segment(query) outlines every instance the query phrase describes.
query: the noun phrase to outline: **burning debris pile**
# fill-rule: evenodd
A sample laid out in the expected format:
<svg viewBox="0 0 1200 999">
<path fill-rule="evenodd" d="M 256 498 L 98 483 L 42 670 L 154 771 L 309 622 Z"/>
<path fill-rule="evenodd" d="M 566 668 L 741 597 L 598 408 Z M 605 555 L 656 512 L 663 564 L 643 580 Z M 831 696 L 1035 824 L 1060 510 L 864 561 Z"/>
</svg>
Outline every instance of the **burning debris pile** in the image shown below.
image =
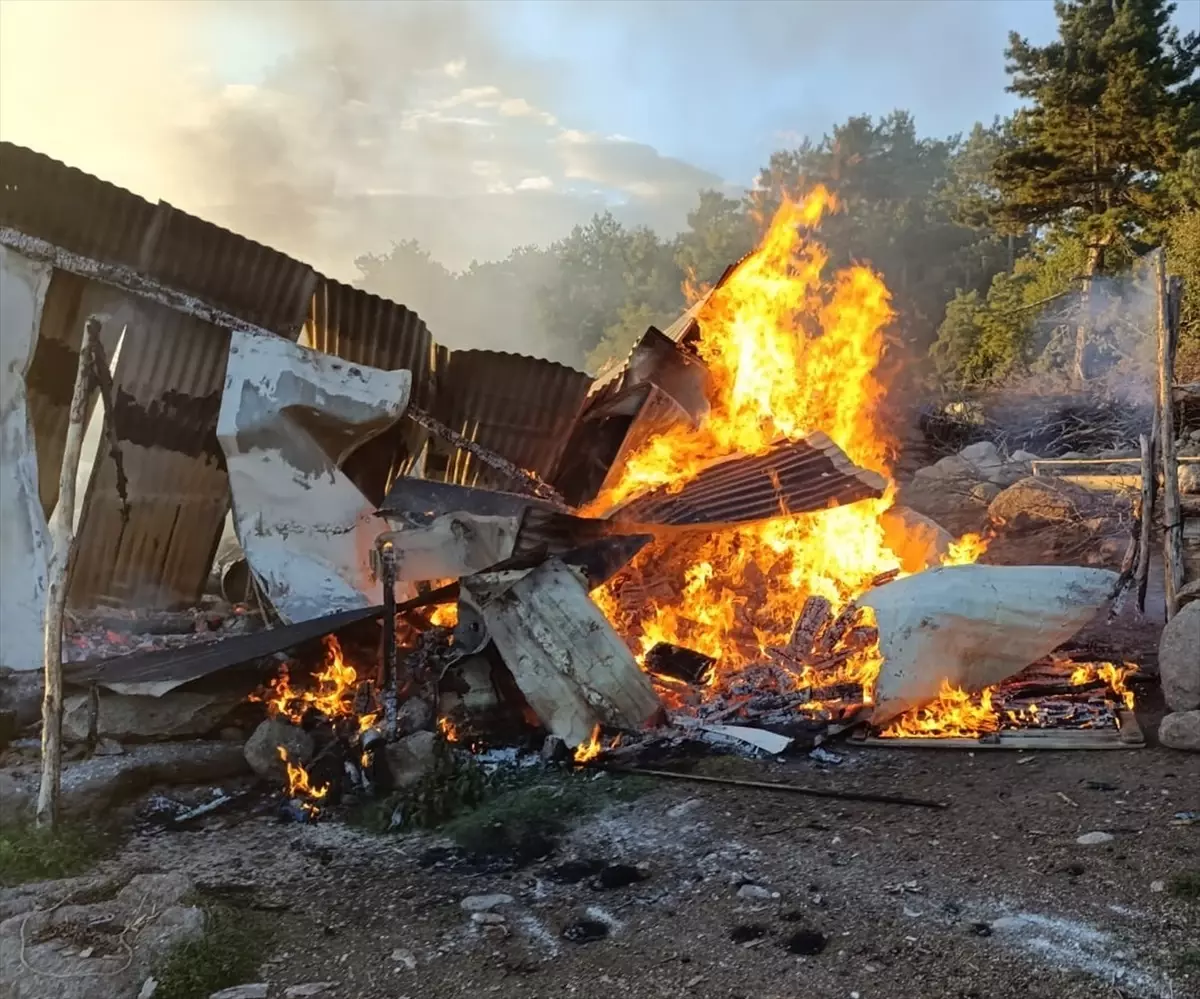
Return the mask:
<svg viewBox="0 0 1200 999">
<path fill-rule="evenodd" d="M 685 743 L 732 744 L 771 754 L 866 726 L 872 739 L 993 739 L 1012 731 L 1123 730 L 1131 722 L 1130 666 L 1052 658 L 1052 653 L 1115 595 L 1117 575 L 1099 569 L 976 566 L 987 540 L 972 534 L 953 541 L 933 523 L 895 505 L 878 370 L 891 311 L 879 276 L 858 265 L 828 276 L 827 259 L 813 232 L 834 199 L 819 188 L 804 199 L 784 202 L 758 249 L 725 275 L 667 336 L 651 328 L 622 369 L 596 379 L 550 482 L 521 471 L 519 494 L 400 477 L 379 511 L 394 529 L 381 534 L 374 565 L 383 586 L 383 634 L 377 666 L 363 672 L 347 664 L 333 639 L 310 687 L 298 688 L 282 673 L 262 697 L 274 722 L 288 722 L 304 752 L 272 744 L 296 807 L 310 817 L 343 792 L 396 787 L 407 759 L 450 741 L 471 749 L 545 743 L 544 755 L 584 762 Z M 504 460 L 476 446 L 471 453 L 503 475 Z"/>
</svg>

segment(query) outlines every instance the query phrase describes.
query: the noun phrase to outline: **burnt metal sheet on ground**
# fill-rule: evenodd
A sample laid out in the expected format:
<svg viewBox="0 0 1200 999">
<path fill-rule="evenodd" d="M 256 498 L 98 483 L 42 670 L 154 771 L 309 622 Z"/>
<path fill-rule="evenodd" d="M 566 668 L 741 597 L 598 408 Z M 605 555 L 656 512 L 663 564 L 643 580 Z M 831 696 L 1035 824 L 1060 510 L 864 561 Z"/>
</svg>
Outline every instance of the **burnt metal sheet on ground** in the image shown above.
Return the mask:
<svg viewBox="0 0 1200 999">
<path fill-rule="evenodd" d="M 385 370 L 405 369 L 412 372 L 412 404 L 428 411 L 432 407 L 436 385 L 434 376 L 436 347 L 428 327 L 416 312 L 396 303 L 324 277 L 314 292 L 304 330 L 305 341 L 313 348 L 353 363 Z M 424 429 L 405 419 L 363 445 L 341 465 L 344 472 L 371 502 L 382 502 L 390 483 L 410 472 L 427 438 Z"/>
<path fill-rule="evenodd" d="M 814 511 L 883 495 L 887 482 L 877 473 L 858 467 L 822 432 L 794 441 L 783 441 L 761 455 L 732 457 L 706 467 L 680 489 L 665 487 L 633 499 L 611 515 L 613 521 L 671 527 L 720 526 L 759 521 Z"/>
<path fill-rule="evenodd" d="M 117 693 L 159 696 L 175 688 L 222 670 L 275 654 L 298 644 L 336 632 L 350 625 L 380 616 L 384 610 L 381 605 L 341 612 L 303 622 L 221 639 L 184 649 L 166 649 L 125 655 L 97 662 L 64 664 L 64 682 L 71 686 L 88 686 L 95 684 Z"/>
<path fill-rule="evenodd" d="M 591 383 L 590 376 L 555 362 L 520 355 L 486 350 L 451 351 L 444 370 L 438 371 L 438 393 L 433 415 L 454 430 L 545 479 L 553 473 Z M 512 483 L 465 451 L 456 451 L 449 457 L 444 480 L 458 484 L 511 488 Z"/>
<path fill-rule="evenodd" d="M 228 354 L 229 332 L 148 301 L 124 296 L 117 300 L 105 328 L 125 331 L 114 375 L 114 421 L 129 487 L 130 515 L 123 523 L 113 460 L 104 447 L 97 452 L 78 530 L 80 546 L 72 577 L 70 597 L 72 607 L 87 607 L 106 602 L 163 608 L 194 603 L 206 582 L 228 507 L 228 480 L 215 431 Z"/>
</svg>

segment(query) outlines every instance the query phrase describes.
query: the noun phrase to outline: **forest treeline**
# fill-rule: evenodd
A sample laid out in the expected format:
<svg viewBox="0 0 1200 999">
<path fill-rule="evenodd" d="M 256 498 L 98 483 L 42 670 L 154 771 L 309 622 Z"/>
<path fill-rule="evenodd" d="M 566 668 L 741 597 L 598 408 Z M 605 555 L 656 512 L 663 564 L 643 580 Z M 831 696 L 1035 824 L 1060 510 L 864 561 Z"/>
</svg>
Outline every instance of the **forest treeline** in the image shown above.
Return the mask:
<svg viewBox="0 0 1200 999">
<path fill-rule="evenodd" d="M 1078 381 L 1105 373 L 1122 351 L 1120 326 L 1103 315 L 1139 297 L 1136 288 L 1147 279 L 1138 262 L 1151 248 L 1166 245 L 1170 269 L 1185 279 L 1181 367 L 1200 374 L 1200 35 L 1172 27 L 1170 0 L 1059 0 L 1057 38 L 1041 48 L 1012 33 L 1006 53 L 1010 90 L 1023 101 L 1017 113 L 945 139 L 922 136 L 911 113 L 899 110 L 881 119 L 854 116 L 824 136 L 775 153 L 743 198 L 702 190 L 682 232 L 668 239 L 602 213 L 548 247 L 518 247 L 506 258 L 451 273 L 412 239 L 395 243 L 389 253 L 358 258 L 359 286 L 418 310 L 441 343 L 533 352 L 591 371 L 626 351 L 649 325 L 669 325 L 685 307 L 684 284 L 707 285 L 752 247 L 781 197 L 823 183 L 836 193 L 842 209 L 822 222 L 821 235 L 834 265 L 863 261 L 882 274 L 892 294 L 896 318 L 891 334 L 911 358 L 929 359 L 923 370 L 948 386 L 990 385 L 1027 372 L 1047 371 Z"/>
</svg>

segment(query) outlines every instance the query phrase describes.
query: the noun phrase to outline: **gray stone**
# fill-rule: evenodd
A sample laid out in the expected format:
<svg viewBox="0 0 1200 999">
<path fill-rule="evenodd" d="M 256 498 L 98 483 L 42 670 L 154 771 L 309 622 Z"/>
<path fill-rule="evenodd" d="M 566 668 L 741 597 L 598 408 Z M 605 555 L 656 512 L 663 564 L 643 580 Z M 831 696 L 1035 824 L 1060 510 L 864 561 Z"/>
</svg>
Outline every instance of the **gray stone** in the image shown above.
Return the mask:
<svg viewBox="0 0 1200 999">
<path fill-rule="evenodd" d="M 1030 476 L 1007 488 L 992 500 L 988 509 L 988 516 L 992 523 L 1020 529 L 1067 523 L 1082 520 L 1096 507 L 1096 498 L 1084 488 L 1060 480 Z"/>
<path fill-rule="evenodd" d="M 460 902 L 460 906 L 465 912 L 476 913 L 487 912 L 501 905 L 511 904 L 514 900 L 513 896 L 502 893 L 493 893 L 493 894 L 465 896 Z"/>
<path fill-rule="evenodd" d="M 505 923 L 506 919 L 502 914 L 493 912 L 476 912 L 471 915 L 472 922 L 481 925 L 500 925 Z"/>
<path fill-rule="evenodd" d="M 543 761 L 550 763 L 564 762 L 571 756 L 564 740 L 556 736 L 548 735 L 545 739 L 540 751 L 540 755 Z"/>
<path fill-rule="evenodd" d="M 18 728 L 21 729 L 41 721 L 42 679 L 40 670 L 13 670 L 0 665 L 0 709 L 10 710 L 15 714 Z"/>
<path fill-rule="evenodd" d="M 226 743 L 205 741 L 184 742 L 127 747 L 124 755 L 95 757 L 65 764 L 63 773 L 61 807 L 63 815 L 70 818 L 84 818 L 98 816 L 154 787 L 218 783 L 248 773 L 240 747 Z M 30 785 L 36 794 L 36 774 L 31 777 Z"/>
<path fill-rule="evenodd" d="M 1191 495 L 1200 494 L 1200 464 L 1193 463 L 1179 465 L 1178 474 L 1179 489 L 1182 494 Z"/>
<path fill-rule="evenodd" d="M 289 760 L 304 763 L 311 759 L 315 749 L 311 735 L 284 718 L 275 717 L 264 720 L 246 742 L 243 750 L 244 758 L 256 775 L 265 780 L 278 782 L 286 780 L 286 766 L 279 752 L 280 748 L 286 751 Z"/>
<path fill-rule="evenodd" d="M 88 905 L 64 905 L 31 910 L 0 922 L 0 994 L 9 999 L 104 999 L 137 995 L 153 969 L 173 947 L 202 935 L 205 916 L 199 908 L 182 904 L 192 888 L 190 881 L 180 873 L 136 875 L 113 899 Z M 119 944 L 115 935 L 99 931 L 79 950 L 63 948 L 64 941 L 78 942 L 79 927 L 123 926 Z"/>
<path fill-rule="evenodd" d="M 336 983 L 331 981 L 323 981 L 300 984 L 285 988 L 284 993 L 285 999 L 305 999 L 322 994 L 333 988 Z"/>
<path fill-rule="evenodd" d="M 388 745 L 386 749 L 386 758 L 390 772 L 397 787 L 406 788 L 415 785 L 432 769 L 436 761 L 437 737 L 433 732 L 423 731 L 414 733 Z"/>
<path fill-rule="evenodd" d="M 20 784 L 10 773 L 0 772 L 0 827 L 26 820 L 32 816 L 36 801 L 36 787 Z"/>
<path fill-rule="evenodd" d="M 144 741 L 167 740 L 202 736 L 218 728 L 225 717 L 241 705 L 243 698 L 237 694 L 207 694 L 176 690 L 157 697 L 134 695 L 122 695 L 101 691 L 99 697 L 98 734 L 120 740 Z M 88 694 L 65 697 L 63 728 L 65 740 L 75 742 L 85 741 L 88 734 Z"/>
<path fill-rule="evenodd" d="M 988 482 L 1003 489 L 1016 483 L 1032 474 L 1032 466 L 1026 462 L 1007 462 L 988 478 Z"/>
<path fill-rule="evenodd" d="M 958 453 L 958 457 L 970 464 L 976 471 L 979 477 L 987 479 L 998 472 L 1003 467 L 1003 460 L 996 446 L 991 441 L 983 441 L 968 446 Z"/>
<path fill-rule="evenodd" d="M 779 895 L 762 886 L 753 884 L 744 884 L 737 890 L 737 897 L 744 900 L 768 900 L 779 897 Z"/>
<path fill-rule="evenodd" d="M 411 697 L 398 707 L 397 714 L 397 734 L 403 736 L 420 731 L 432 729 L 434 714 L 432 706 L 426 701 L 417 697 Z"/>
<path fill-rule="evenodd" d="M 1077 844 L 1086 846 L 1099 845 L 1105 844 L 1113 841 L 1114 837 L 1112 834 L 1100 831 L 1093 831 L 1079 836 L 1076 840 Z"/>
<path fill-rule="evenodd" d="M 208 999 L 267 999 L 269 991 L 269 983 L 250 983 L 227 988 L 211 994 Z"/>
<path fill-rule="evenodd" d="M 964 479 L 977 480 L 981 477 L 973 464 L 957 455 L 942 458 L 931 467 L 938 473 L 932 477 L 943 479 Z"/>
<path fill-rule="evenodd" d="M 1178 606 L 1182 608 L 1195 601 L 1200 600 L 1200 579 L 1196 579 L 1184 585 L 1176 594 Z"/>
<path fill-rule="evenodd" d="M 972 490 L 970 494 L 972 498 L 983 504 L 990 504 L 1002 491 L 1000 486 L 990 481 L 978 483 Z"/>
<path fill-rule="evenodd" d="M 1015 463 L 1032 463 L 1033 461 L 1040 460 L 1040 457 L 1035 453 L 1019 449 L 1010 455 L 1009 461 Z"/>
<path fill-rule="evenodd" d="M 93 750 L 93 754 L 97 756 L 117 756 L 124 755 L 124 748 L 120 743 L 113 739 L 109 738 L 100 738 Z"/>
<path fill-rule="evenodd" d="M 1175 712 L 1165 716 L 1159 726 L 1158 735 L 1159 742 L 1168 748 L 1185 751 L 1200 752 L 1200 709 L 1181 712 Z"/>
<path fill-rule="evenodd" d="M 1185 606 L 1165 625 L 1160 638 L 1158 665 L 1164 697 L 1168 707 L 1174 712 L 1186 712 L 1200 707 L 1200 601 L 1192 601 Z"/>
</svg>

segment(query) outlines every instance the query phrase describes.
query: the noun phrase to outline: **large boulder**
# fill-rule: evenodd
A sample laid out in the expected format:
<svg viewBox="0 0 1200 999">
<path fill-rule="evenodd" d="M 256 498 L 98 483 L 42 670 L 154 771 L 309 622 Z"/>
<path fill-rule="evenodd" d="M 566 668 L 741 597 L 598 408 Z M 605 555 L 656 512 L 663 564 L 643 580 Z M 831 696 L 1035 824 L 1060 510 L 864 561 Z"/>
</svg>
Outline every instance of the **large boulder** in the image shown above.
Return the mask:
<svg viewBox="0 0 1200 999">
<path fill-rule="evenodd" d="M 202 936 L 205 916 L 200 908 L 186 903 L 193 886 L 183 874 L 172 872 L 137 875 L 111 899 L 90 904 L 46 906 L 14 915 L 0 923 L 0 994 L 9 999 L 108 999 L 137 996 L 148 977 L 174 947 Z"/>
<path fill-rule="evenodd" d="M 434 768 L 437 760 L 437 736 L 431 731 L 419 731 L 388 745 L 386 749 L 386 761 L 395 787 L 406 788 L 415 785 Z"/>
<path fill-rule="evenodd" d="M 244 698 L 237 694 L 202 693 L 175 689 L 158 697 L 135 695 L 122 695 L 101 691 L 99 698 L 98 735 L 122 741 L 163 741 L 202 736 L 221 727 L 222 721 L 243 703 Z M 88 695 L 73 695 L 64 699 L 63 732 L 68 741 L 84 741 L 88 734 Z"/>
<path fill-rule="evenodd" d="M 1167 714 L 1160 724 L 1158 734 L 1159 741 L 1162 745 L 1172 749 L 1196 752 L 1200 752 L 1200 709 Z"/>
<path fill-rule="evenodd" d="M 952 455 L 941 459 L 933 465 L 918 470 L 915 474 L 918 479 L 977 481 L 982 477 L 974 466 L 967 460 L 957 455 Z"/>
<path fill-rule="evenodd" d="M 968 463 L 975 471 L 978 477 L 989 481 L 1002 470 L 1004 461 L 995 445 L 989 441 L 983 441 L 968 446 L 958 453 L 958 457 Z"/>
<path fill-rule="evenodd" d="M 1010 486 L 993 499 L 988 508 L 988 517 L 993 524 L 1021 529 L 1076 522 L 1086 517 L 1096 507 L 1096 498 L 1084 488 L 1058 479 L 1029 476 Z"/>
<path fill-rule="evenodd" d="M 1186 712 L 1200 707 L 1200 601 L 1193 601 L 1184 606 L 1166 625 L 1161 634 L 1158 659 L 1161 682 L 1165 700 L 1171 711 Z"/>
<path fill-rule="evenodd" d="M 274 782 L 286 781 L 286 768 L 280 753 L 281 748 L 286 752 L 288 760 L 303 763 L 309 762 L 316 750 L 311 735 L 284 718 L 275 717 L 264 720 L 252 734 L 243 748 L 245 760 L 259 777 Z"/>
</svg>

